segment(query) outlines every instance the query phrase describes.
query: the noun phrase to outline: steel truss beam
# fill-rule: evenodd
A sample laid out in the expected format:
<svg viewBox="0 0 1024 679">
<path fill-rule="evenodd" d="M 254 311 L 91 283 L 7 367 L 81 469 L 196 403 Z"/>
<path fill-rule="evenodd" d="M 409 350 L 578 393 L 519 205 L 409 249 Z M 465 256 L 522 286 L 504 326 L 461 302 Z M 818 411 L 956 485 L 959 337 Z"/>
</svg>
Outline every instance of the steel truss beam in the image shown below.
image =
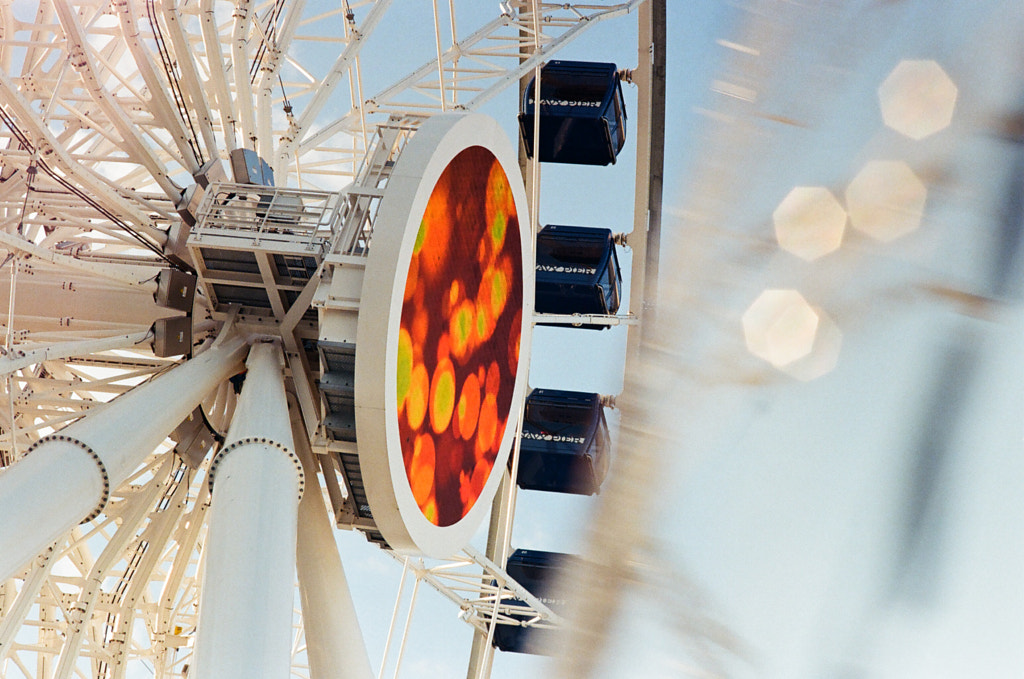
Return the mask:
<svg viewBox="0 0 1024 679">
<path fill-rule="evenodd" d="M 389 551 L 391 556 L 404 564 L 403 580 L 410 575 L 416 584 L 409 605 L 409 616 L 416 602 L 419 583 L 424 582 L 458 607 L 460 619 L 474 627 L 481 636 L 488 637 L 490 629 L 499 624 L 548 629 L 563 628 L 566 621 L 508 575 L 503 569 L 473 547 L 465 547 L 461 553 L 446 559 L 424 559 L 399 556 Z M 392 633 L 396 624 L 404 587 L 400 587 L 392 623 Z M 401 649 L 396 662 L 401 663 Z"/>
</svg>

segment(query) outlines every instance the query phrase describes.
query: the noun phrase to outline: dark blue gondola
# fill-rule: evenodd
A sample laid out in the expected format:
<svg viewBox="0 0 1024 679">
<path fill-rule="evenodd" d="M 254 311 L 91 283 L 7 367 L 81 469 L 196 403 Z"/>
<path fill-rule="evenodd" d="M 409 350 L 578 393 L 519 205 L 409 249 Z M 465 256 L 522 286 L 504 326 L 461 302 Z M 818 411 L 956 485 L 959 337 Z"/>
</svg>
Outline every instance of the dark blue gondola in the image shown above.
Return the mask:
<svg viewBox="0 0 1024 679">
<path fill-rule="evenodd" d="M 521 438 L 517 484 L 524 489 L 590 495 L 598 492 L 608 470 L 610 454 L 610 438 L 599 394 L 545 389 L 535 389 L 526 400 Z"/>
<path fill-rule="evenodd" d="M 535 550 L 518 549 L 508 558 L 505 572 L 558 615 L 566 614 L 566 603 L 553 592 L 553 586 L 562 572 L 575 566 L 578 558 L 573 555 Z M 500 624 L 495 627 L 492 644 L 501 651 L 512 652 L 542 654 L 551 652 L 556 647 L 550 637 L 557 632 L 551 629 Z M 531 616 L 526 614 L 521 616 L 513 613 L 511 617 L 521 621 L 529 620 Z M 508 603 L 525 607 L 526 603 L 519 599 L 511 599 Z"/>
<path fill-rule="evenodd" d="M 547 62 L 541 71 L 541 78 L 539 156 L 541 161 L 573 164 L 604 165 L 614 163 L 625 142 L 626 130 L 626 113 L 618 74 L 615 63 L 564 61 Z M 533 158 L 534 98 L 535 83 L 532 79 L 523 95 L 519 120 L 521 133 L 528 155 Z"/>
<path fill-rule="evenodd" d="M 621 274 L 612 234 L 609 229 L 558 225 L 548 225 L 541 230 L 537 237 L 535 311 L 539 313 L 609 315 L 618 312 L 621 295 Z M 607 325 L 581 325 L 586 328 L 605 329 Z"/>
</svg>

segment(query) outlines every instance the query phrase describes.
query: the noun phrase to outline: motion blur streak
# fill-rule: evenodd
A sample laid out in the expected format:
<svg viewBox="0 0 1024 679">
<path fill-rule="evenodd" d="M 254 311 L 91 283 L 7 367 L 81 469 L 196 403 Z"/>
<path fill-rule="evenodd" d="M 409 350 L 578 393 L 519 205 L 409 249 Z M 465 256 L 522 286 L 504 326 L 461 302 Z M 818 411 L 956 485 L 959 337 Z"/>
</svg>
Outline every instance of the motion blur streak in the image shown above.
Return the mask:
<svg viewBox="0 0 1024 679">
<path fill-rule="evenodd" d="M 898 677 L 1022 676 L 1024 655 L 1019 643 L 1024 612 L 1021 485 L 1022 317 L 1019 299 L 1024 78 L 1020 69 L 1024 11 L 1018 3 L 840 2 L 797 3 L 762 0 L 737 9 L 733 32 L 720 38 L 720 71 L 706 74 L 708 90 L 687 183 L 665 201 L 675 212 L 665 220 L 666 254 L 655 333 L 645 328 L 641 352 L 627 367 L 616 462 L 589 527 L 586 568 L 572 578 L 575 626 L 556 662 L 561 677 Z M 792 289 L 833 320 L 843 338 L 834 367 L 800 383 L 746 348 L 740 317 L 763 290 Z M 771 216 L 795 186 L 823 186 L 842 202 L 851 200 L 847 189 L 863 167 L 879 161 L 910 170 L 928 195 L 915 189 L 910 215 L 899 186 L 877 185 L 869 211 L 842 205 L 855 220 L 837 249 L 809 262 L 779 247 Z M 886 125 L 879 97 L 925 101 L 946 92 L 956 95 L 950 119 L 907 134 Z M 942 92 L 891 92 L 901 81 L 918 88 L 921 78 L 889 78 L 906 61 L 933 61 Z M 863 219 L 914 225 L 873 237 L 883 226 Z M 674 111 L 668 124 L 692 124 L 692 111 Z"/>
</svg>

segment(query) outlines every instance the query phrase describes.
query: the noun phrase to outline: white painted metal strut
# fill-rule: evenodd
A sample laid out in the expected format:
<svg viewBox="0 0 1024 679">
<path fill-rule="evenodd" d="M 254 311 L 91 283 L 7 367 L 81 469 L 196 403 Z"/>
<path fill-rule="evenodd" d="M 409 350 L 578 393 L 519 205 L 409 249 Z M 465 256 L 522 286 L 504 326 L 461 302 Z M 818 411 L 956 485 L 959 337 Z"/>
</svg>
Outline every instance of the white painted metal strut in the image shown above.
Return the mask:
<svg viewBox="0 0 1024 679">
<path fill-rule="evenodd" d="M 5 529 L 0 535 L 0 581 L 12 576 L 19 567 L 38 554 L 91 512 L 101 511 L 112 488 L 119 486 L 145 458 L 196 406 L 217 384 L 235 372 L 245 350 L 244 340 L 231 339 L 90 413 L 58 434 L 42 439 L 23 458 L 0 473 L 0 516 L 5 517 Z M 40 498 L 61 498 L 60 502 L 44 501 Z"/>
<path fill-rule="evenodd" d="M 207 93 L 201 80 L 194 60 L 178 58 L 177 65 L 181 72 L 181 82 L 190 112 L 195 114 L 195 123 L 198 127 L 208 155 L 216 157 L 218 147 L 213 127 Z M 189 54 L 190 50 L 182 24 L 182 17 L 175 2 L 160 2 L 159 6 L 166 23 L 174 54 L 179 55 Z"/>
<path fill-rule="evenodd" d="M 351 69 L 365 42 L 365 37 L 372 32 L 390 5 L 393 0 L 378 0 L 373 6 L 362 24 L 339 55 L 297 120 L 290 121 L 288 130 L 283 134 L 278 144 L 275 165 L 275 172 L 281 172 L 296 147 L 297 141 L 303 137 L 323 109 L 343 75 Z"/>
<path fill-rule="evenodd" d="M 0 230 L 0 246 L 66 269 L 93 275 L 134 287 L 141 287 L 151 292 L 156 291 L 156 284 L 153 280 L 154 272 L 151 268 L 146 267 L 89 262 L 50 250 L 35 243 Z"/>
<path fill-rule="evenodd" d="M 198 170 L 200 163 L 188 141 L 188 135 L 184 128 L 183 122 L 168 95 L 168 89 L 158 76 L 151 54 L 146 48 L 138 26 L 140 19 L 136 10 L 142 3 L 124 2 L 113 2 L 110 7 L 117 13 L 120 22 L 122 34 L 150 94 L 151 112 L 171 135 L 180 156 L 184 161 L 186 168 L 191 174 Z"/>
<path fill-rule="evenodd" d="M 317 483 L 314 490 L 304 493 L 298 509 L 298 528 L 296 557 L 300 596 L 311 676 L 317 679 L 374 679 L 362 632 L 359 625 L 352 597 L 332 531 L 332 522 Z M 296 404 L 291 407 L 292 432 L 296 451 L 309 478 L 315 480 L 317 473 L 301 413 Z"/>
<path fill-rule="evenodd" d="M 156 182 L 170 198 L 176 198 L 181 188 L 176 186 L 149 146 L 143 141 L 138 127 L 134 125 L 115 98 L 102 84 L 96 70 L 91 48 L 85 36 L 77 14 L 67 2 L 57 1 L 54 5 L 62 28 L 66 36 L 71 63 L 79 73 L 89 94 L 121 135 L 125 146 L 131 150 L 137 161 L 143 164 Z"/>
<path fill-rule="evenodd" d="M 15 350 L 0 359 L 0 376 L 6 375 L 34 364 L 49 360 L 61 359 L 115 349 L 119 349 L 136 345 L 143 342 L 151 336 L 150 330 L 91 340 L 81 340 L 51 344 L 47 346 L 26 350 Z"/>
<path fill-rule="evenodd" d="M 289 676 L 298 510 L 303 484 L 303 471 L 295 452 L 282 374 L 283 354 L 276 344 L 256 343 L 250 351 L 245 380 L 225 445 L 209 469 L 212 493 L 193 675 L 198 679 L 278 679 Z"/>
<path fill-rule="evenodd" d="M 75 159 L 62 140 L 47 127 L 21 93 L 13 79 L 5 72 L 0 69 L 0 93 L 13 118 L 35 147 L 41 157 L 75 184 L 83 188 L 95 199 L 152 240 L 162 243 L 166 235 L 151 226 L 149 217 L 144 211 L 109 187 L 100 177 Z"/>
<path fill-rule="evenodd" d="M 76 600 L 70 606 L 68 637 L 59 654 L 54 675 L 57 679 L 70 679 L 91 627 L 90 623 L 101 597 L 102 586 L 110 570 L 121 557 L 145 519 L 156 499 L 165 489 L 169 478 L 170 462 L 165 460 L 156 477 L 122 518 L 122 524 L 94 563 Z"/>
<path fill-rule="evenodd" d="M 35 600 L 36 595 L 43 586 L 56 559 L 56 543 L 39 555 L 30 574 L 24 581 L 20 592 L 12 605 L 5 606 L 5 614 L 0 623 L 0 663 L 6 657 L 16 636 L 25 620 Z"/>
<path fill-rule="evenodd" d="M 252 86 L 248 76 L 249 57 L 247 47 L 249 42 L 253 8 L 251 0 L 235 0 L 232 13 L 233 21 L 231 37 L 231 69 L 237 105 L 236 109 L 240 115 L 240 121 L 242 141 L 241 147 L 256 149 L 257 140 L 252 102 L 253 98 Z"/>
<path fill-rule="evenodd" d="M 223 54 L 216 21 L 214 0 L 200 0 L 201 35 L 209 68 L 209 82 L 219 115 L 224 142 L 229 152 L 239 147 L 238 143 L 237 124 L 239 120 L 235 99 L 231 96 L 226 75 L 228 65 Z"/>
</svg>

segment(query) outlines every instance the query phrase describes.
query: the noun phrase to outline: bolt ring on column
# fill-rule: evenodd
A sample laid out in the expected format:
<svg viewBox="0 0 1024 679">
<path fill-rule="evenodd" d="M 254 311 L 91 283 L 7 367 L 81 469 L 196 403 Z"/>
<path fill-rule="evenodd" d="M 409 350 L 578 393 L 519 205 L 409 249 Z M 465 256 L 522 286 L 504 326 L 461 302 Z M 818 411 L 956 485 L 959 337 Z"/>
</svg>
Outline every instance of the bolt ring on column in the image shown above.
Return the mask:
<svg viewBox="0 0 1024 679">
<path fill-rule="evenodd" d="M 31 444 L 26 451 L 26 455 L 45 443 L 52 441 L 60 441 L 69 443 L 81 449 L 91 457 L 99 469 L 103 485 L 101 498 L 99 502 L 89 515 L 80 522 L 84 524 L 94 519 L 105 509 L 110 497 L 110 479 L 106 468 L 100 456 L 90 447 L 81 441 L 72 437 L 60 434 L 51 434 Z"/>
<path fill-rule="evenodd" d="M 252 444 L 263 444 L 277 448 L 286 454 L 295 467 L 298 474 L 298 499 L 301 500 L 304 492 L 305 475 L 301 462 L 295 453 L 285 445 L 271 439 L 263 437 L 245 437 L 231 443 L 220 450 L 211 462 L 208 474 L 208 484 L 212 495 L 216 472 L 219 465 L 224 457 L 233 450 Z"/>
</svg>

